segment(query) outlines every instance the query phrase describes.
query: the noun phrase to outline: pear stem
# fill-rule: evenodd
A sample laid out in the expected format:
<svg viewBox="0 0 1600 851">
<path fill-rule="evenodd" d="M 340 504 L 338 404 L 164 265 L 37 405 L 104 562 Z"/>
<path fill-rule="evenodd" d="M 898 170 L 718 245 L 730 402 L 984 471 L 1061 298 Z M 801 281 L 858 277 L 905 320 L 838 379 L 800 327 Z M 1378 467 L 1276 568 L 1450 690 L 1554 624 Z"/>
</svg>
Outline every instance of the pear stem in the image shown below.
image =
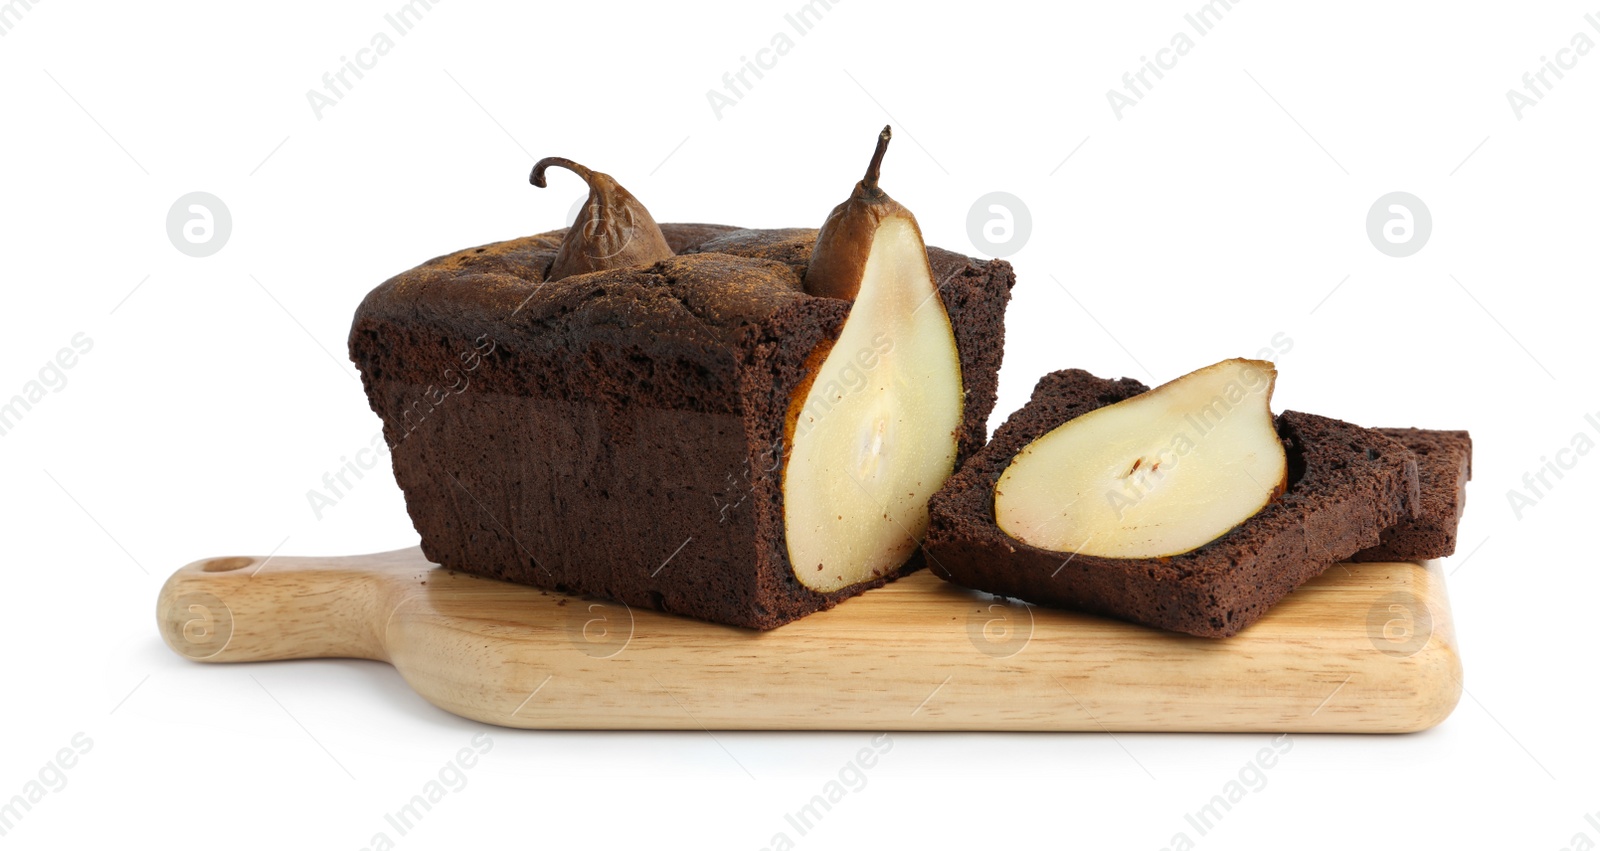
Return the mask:
<svg viewBox="0 0 1600 851">
<path fill-rule="evenodd" d="M 892 135 L 890 126 L 886 125 L 880 133 L 875 151 L 862 182 L 869 190 L 877 190 L 881 165 Z"/>
<path fill-rule="evenodd" d="M 530 183 L 536 187 L 544 189 L 547 185 L 545 175 L 546 169 L 551 166 L 558 166 L 569 170 L 577 174 L 587 183 L 592 183 L 593 171 L 582 165 L 563 157 L 547 157 L 537 162 L 530 175 Z"/>
</svg>

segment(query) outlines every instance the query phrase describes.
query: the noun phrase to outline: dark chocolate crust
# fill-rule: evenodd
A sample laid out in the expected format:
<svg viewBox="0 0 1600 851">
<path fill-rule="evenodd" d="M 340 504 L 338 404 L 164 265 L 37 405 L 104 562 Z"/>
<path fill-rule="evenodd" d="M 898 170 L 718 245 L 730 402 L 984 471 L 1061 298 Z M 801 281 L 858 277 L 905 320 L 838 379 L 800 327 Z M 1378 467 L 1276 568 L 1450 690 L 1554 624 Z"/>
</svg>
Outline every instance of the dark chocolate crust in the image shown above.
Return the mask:
<svg viewBox="0 0 1600 851">
<path fill-rule="evenodd" d="M 1191 552 L 1160 559 L 1120 559 L 1075 555 L 1033 548 L 1008 536 L 994 522 L 994 486 L 1015 455 L 1031 441 L 1074 417 L 1142 393 L 1148 388 L 1133 379 L 1107 380 L 1076 369 L 1051 373 L 1040 380 L 1029 403 L 1014 414 L 930 501 L 931 525 L 925 545 L 932 571 L 961 585 L 1030 602 L 1080 610 L 1204 637 L 1230 637 L 1259 618 L 1271 605 L 1326 568 L 1379 541 L 1381 531 L 1415 512 L 1420 498 L 1416 460 L 1401 444 L 1379 433 L 1340 421 L 1295 411 L 1278 415 L 1277 428 L 1290 462 L 1287 492 L 1232 531 Z"/>
<path fill-rule="evenodd" d="M 780 486 L 785 418 L 791 397 L 808 374 L 807 358 L 819 344 L 836 339 L 850 302 L 805 295 L 802 284 L 815 229 L 750 230 L 707 224 L 664 224 L 661 229 L 677 256 L 649 266 L 576 275 L 551 282 L 545 278 L 565 230 L 477 247 L 434 259 L 375 288 L 357 309 L 348 344 L 374 411 L 382 418 L 395 472 L 427 558 L 448 568 L 746 627 L 773 628 L 918 568 L 920 554 L 896 573 L 825 595 L 802 586 L 788 564 Z M 1010 266 L 929 248 L 930 264 L 956 337 L 966 395 L 957 465 L 983 444 L 1002 354 L 1004 310 L 1015 278 Z"/>
<path fill-rule="evenodd" d="M 1378 432 L 1401 443 L 1417 456 L 1421 495 L 1421 513 L 1417 517 L 1405 519 L 1383 531 L 1378 545 L 1361 551 L 1347 560 L 1354 562 L 1416 561 L 1447 557 L 1455 551 L 1458 529 L 1466 501 L 1466 484 L 1471 478 L 1472 443 L 1468 432 L 1401 428 L 1378 428 Z"/>
</svg>

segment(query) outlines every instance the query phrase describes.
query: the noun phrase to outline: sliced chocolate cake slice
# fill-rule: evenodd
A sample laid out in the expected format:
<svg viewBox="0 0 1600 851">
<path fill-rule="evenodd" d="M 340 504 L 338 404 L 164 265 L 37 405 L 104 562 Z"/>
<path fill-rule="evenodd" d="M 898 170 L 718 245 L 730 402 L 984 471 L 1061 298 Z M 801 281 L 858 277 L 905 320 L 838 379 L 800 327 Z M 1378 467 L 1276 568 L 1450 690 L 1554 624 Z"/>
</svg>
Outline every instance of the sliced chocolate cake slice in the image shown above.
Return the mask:
<svg viewBox="0 0 1600 851">
<path fill-rule="evenodd" d="M 1107 380 L 1073 368 L 1041 378 L 1029 403 L 1010 417 L 986 447 L 972 457 L 930 501 L 930 530 L 925 544 L 931 569 L 938 575 L 970 588 L 1036 603 L 1080 610 L 1199 636 L 1229 637 L 1261 617 L 1271 605 L 1333 564 L 1378 544 L 1382 531 L 1416 515 L 1420 500 L 1417 461 L 1406 447 L 1387 435 L 1337 420 L 1298 412 L 1282 412 L 1273 421 L 1287 461 L 1285 490 L 1242 523 L 1198 548 L 1163 557 L 1125 558 L 1043 549 L 1009 536 L 996 521 L 996 485 L 1021 451 L 1066 422 L 1147 392 L 1145 385 L 1131 379 Z"/>
<path fill-rule="evenodd" d="M 1348 560 L 1354 562 L 1415 561 L 1447 557 L 1455 551 L 1459 524 L 1464 511 L 1467 483 L 1471 477 L 1472 442 L 1468 432 L 1406 428 L 1380 428 L 1374 430 L 1405 445 L 1417 457 L 1421 494 L 1420 515 L 1404 519 L 1382 532 L 1379 545 L 1358 552 Z"/>
</svg>

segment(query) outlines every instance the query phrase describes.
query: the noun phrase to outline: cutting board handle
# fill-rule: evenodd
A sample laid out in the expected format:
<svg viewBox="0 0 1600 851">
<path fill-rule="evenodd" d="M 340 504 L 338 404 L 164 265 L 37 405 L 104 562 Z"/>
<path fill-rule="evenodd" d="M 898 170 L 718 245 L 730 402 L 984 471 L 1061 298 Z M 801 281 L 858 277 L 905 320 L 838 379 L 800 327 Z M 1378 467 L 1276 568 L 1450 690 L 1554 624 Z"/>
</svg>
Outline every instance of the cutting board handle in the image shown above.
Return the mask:
<svg viewBox="0 0 1600 851">
<path fill-rule="evenodd" d="M 201 662 L 233 662 L 335 657 L 385 659 L 380 634 L 383 621 L 375 616 L 381 592 L 373 569 L 382 567 L 384 557 L 396 554 L 326 558 L 229 556 L 200 560 L 180 568 L 164 584 L 157 601 L 158 626 L 167 644 L 181 655 Z"/>
</svg>

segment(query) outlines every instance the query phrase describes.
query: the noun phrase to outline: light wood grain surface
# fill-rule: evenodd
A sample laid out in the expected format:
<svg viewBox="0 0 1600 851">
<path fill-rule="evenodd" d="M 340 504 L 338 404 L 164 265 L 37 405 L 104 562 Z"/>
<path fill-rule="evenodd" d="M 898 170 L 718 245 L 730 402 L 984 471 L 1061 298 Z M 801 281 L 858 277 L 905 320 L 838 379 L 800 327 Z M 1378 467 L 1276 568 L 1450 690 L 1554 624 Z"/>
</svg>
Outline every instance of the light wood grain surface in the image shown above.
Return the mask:
<svg viewBox="0 0 1600 851">
<path fill-rule="evenodd" d="M 493 724 L 523 728 L 672 729 L 1407 732 L 1433 727 L 1451 713 L 1461 693 L 1461 670 L 1442 575 L 1436 563 L 1337 565 L 1287 598 L 1257 623 L 1230 640 L 1201 639 L 984 596 L 950 585 L 924 571 L 765 634 L 444 571 L 413 549 L 340 558 L 226 557 L 195 562 L 176 571 L 160 592 L 157 615 L 162 637 L 179 654 L 203 663 L 351 657 L 389 661 L 424 698 L 447 711 Z"/>
</svg>

